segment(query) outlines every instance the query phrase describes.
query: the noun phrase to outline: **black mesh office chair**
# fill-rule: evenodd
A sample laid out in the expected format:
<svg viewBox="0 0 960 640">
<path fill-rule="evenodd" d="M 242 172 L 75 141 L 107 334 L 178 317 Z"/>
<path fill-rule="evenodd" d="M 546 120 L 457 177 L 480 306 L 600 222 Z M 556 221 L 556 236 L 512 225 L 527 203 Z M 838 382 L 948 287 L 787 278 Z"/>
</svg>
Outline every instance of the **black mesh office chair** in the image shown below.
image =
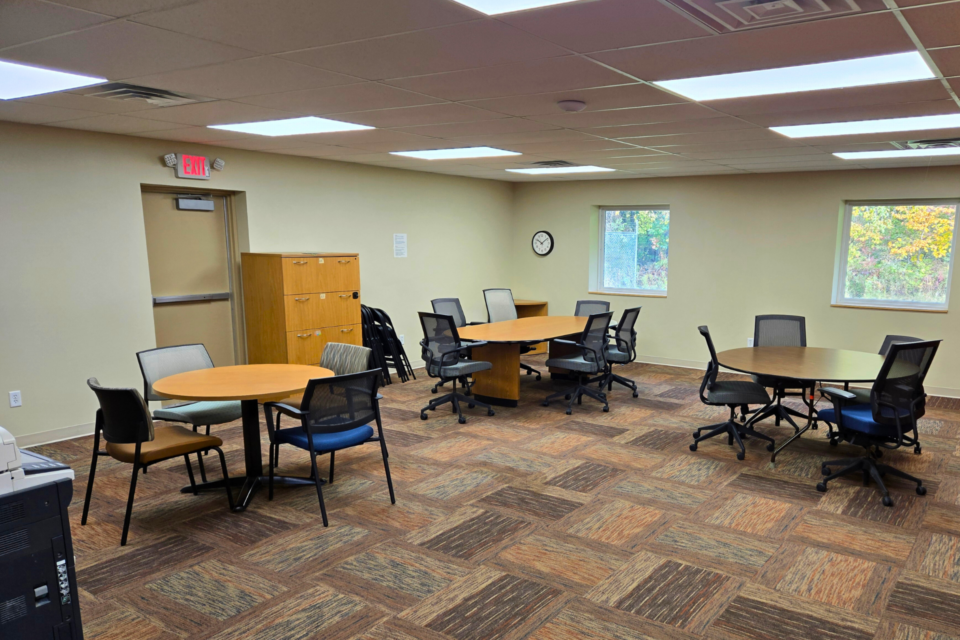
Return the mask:
<svg viewBox="0 0 960 640">
<path fill-rule="evenodd" d="M 608 312 L 610 307 L 610 303 L 606 301 L 594 300 L 580 300 L 576 302 L 575 313 L 575 317 L 588 317 L 591 315 Z"/>
<path fill-rule="evenodd" d="M 378 391 L 382 375 L 379 368 L 352 374 L 310 380 L 305 390 L 299 407 L 283 406 L 283 412 L 300 418 L 301 425 L 284 429 L 274 428 L 272 409 L 280 408 L 279 403 L 269 402 L 263 404 L 271 446 L 288 444 L 309 452 L 311 465 L 311 477 L 315 482 L 323 525 L 329 525 L 321 486 L 325 482 L 320 478 L 316 460 L 319 455 L 331 453 L 330 481 L 333 479 L 333 452 L 372 442 L 379 442 L 391 503 L 396 503 L 388 461 L 389 456 L 383 434 Z M 274 459 L 271 455 L 269 469 L 269 498 L 273 499 Z M 376 433 L 370 424 L 376 422 Z"/>
<path fill-rule="evenodd" d="M 755 317 L 754 347 L 782 346 L 789 347 L 806 347 L 805 318 L 801 316 L 779 315 L 759 315 Z M 752 376 L 755 381 L 764 387 L 773 389 L 774 403 L 758 412 L 753 418 L 754 424 L 771 416 L 775 418 L 775 423 L 778 427 L 783 419 L 787 421 L 797 433 L 800 429 L 791 416 L 795 416 L 806 420 L 808 416 L 792 408 L 782 405 L 782 399 L 792 396 L 803 397 L 807 389 L 812 389 L 812 385 L 804 381 L 780 378 L 771 376 Z"/>
<path fill-rule="evenodd" d="M 468 345 L 460 341 L 454 319 L 450 316 L 420 312 L 419 317 L 424 334 L 424 338 L 420 343 L 427 372 L 430 377 L 438 378 L 443 382 L 453 382 L 452 392 L 431 401 L 421 412 L 420 416 L 423 421 L 428 418 L 427 413 L 448 402 L 452 403 L 452 410 L 458 414 L 458 422 L 463 425 L 466 421 L 461 406 L 461 402 L 467 403 L 468 408 L 472 408 L 476 405 L 486 408 L 489 416 L 494 416 L 494 411 L 490 405 L 457 392 L 457 380 L 469 392 L 470 384 L 467 378 L 475 373 L 492 369 L 492 363 L 461 358 L 461 354 L 470 348 L 484 345 L 484 342 L 475 342 Z"/>
<path fill-rule="evenodd" d="M 603 412 L 609 412 L 609 406 L 602 382 L 598 391 L 588 386 L 592 383 L 604 380 L 608 370 L 606 351 L 609 337 L 608 333 L 612 312 L 590 315 L 578 342 L 558 339 L 552 342 L 578 347 L 581 354 L 562 357 L 549 358 L 546 362 L 547 366 L 560 368 L 571 371 L 579 378 L 576 387 L 550 395 L 542 401 L 543 406 L 549 406 L 550 402 L 561 397 L 570 401 L 565 413 L 571 414 L 574 403 L 581 404 L 583 394 L 591 397 L 603 403 Z M 589 379 L 590 376 L 599 376 Z"/>
<path fill-rule="evenodd" d="M 882 501 L 885 506 L 894 506 L 883 480 L 887 474 L 916 483 L 916 494 L 925 495 L 926 491 L 921 480 L 889 465 L 878 463 L 884 449 L 890 450 L 918 443 L 917 421 L 925 414 L 925 393 L 923 384 L 941 340 L 908 343 L 895 343 L 890 346 L 879 375 L 871 389 L 869 404 L 847 404 L 857 399 L 853 393 L 835 388 L 820 388 L 821 395 L 832 401 L 834 407 L 820 411 L 821 418 L 837 425 L 841 438 L 847 442 L 865 448 L 866 455 L 856 459 L 847 459 L 824 462 L 822 466 L 823 479 L 817 486 L 817 491 L 826 492 L 829 480 L 854 473 L 862 473 L 864 486 L 872 479 L 883 495 Z M 838 471 L 830 472 L 832 466 L 842 466 Z"/>
<path fill-rule="evenodd" d="M 485 289 L 483 293 L 488 314 L 488 322 L 500 322 L 518 319 L 514 298 L 510 289 Z M 541 380 L 541 372 L 530 366 L 522 363 L 519 367 L 529 375 L 536 374 L 536 379 Z M 536 348 L 532 345 L 520 345 L 520 355 L 528 354 Z"/>
<path fill-rule="evenodd" d="M 698 330 L 706 341 L 711 358 L 699 390 L 700 399 L 703 404 L 714 406 L 727 406 L 730 411 L 730 417 L 726 422 L 699 428 L 693 433 L 694 443 L 689 446 L 691 451 L 696 451 L 700 442 L 725 433 L 728 437 L 728 444 L 732 445 L 735 440 L 740 450 L 736 455 L 739 460 L 743 460 L 745 456 L 744 438 L 750 436 L 770 442 L 766 449 L 773 452 L 775 444 L 773 439 L 754 430 L 753 426 L 757 419 L 754 417 L 744 423 L 737 422 L 736 409 L 753 404 L 771 405 L 772 401 L 765 388 L 758 383 L 749 381 L 716 381 L 720 366 L 714 345 L 707 326 L 699 326 Z M 704 430 L 710 430 L 705 435 L 700 435 Z"/>
<path fill-rule="evenodd" d="M 619 384 L 632 390 L 635 398 L 639 396 L 637 386 L 634 381 L 615 374 L 613 370 L 613 364 L 625 365 L 635 361 L 636 355 L 637 334 L 635 330 L 635 325 L 642 307 L 625 309 L 618 324 L 609 328 L 613 333 L 614 344 L 607 344 L 606 357 L 610 369 L 600 387 L 606 384 L 608 391 L 612 389 L 613 382 Z"/>
<path fill-rule="evenodd" d="M 463 327 L 484 324 L 483 322 L 470 322 L 466 320 L 466 317 L 461 305 L 459 298 L 440 298 L 431 300 L 433 312 L 437 314 L 449 316 L 453 318 L 455 325 L 458 329 Z M 444 380 L 439 380 L 430 391 L 437 394 L 439 388 L 444 385 Z M 460 357 L 469 357 L 469 352 L 463 352 Z M 463 344 L 470 346 L 470 341 L 463 341 Z"/>
</svg>

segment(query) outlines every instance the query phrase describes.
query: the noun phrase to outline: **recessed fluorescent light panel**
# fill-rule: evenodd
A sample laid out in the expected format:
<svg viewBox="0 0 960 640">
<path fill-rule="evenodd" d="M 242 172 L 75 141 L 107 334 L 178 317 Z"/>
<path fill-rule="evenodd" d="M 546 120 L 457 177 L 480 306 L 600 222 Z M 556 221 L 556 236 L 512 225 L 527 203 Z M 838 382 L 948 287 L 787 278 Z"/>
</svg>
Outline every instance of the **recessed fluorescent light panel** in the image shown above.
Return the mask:
<svg viewBox="0 0 960 640">
<path fill-rule="evenodd" d="M 458 2 L 488 15 L 495 15 L 537 8 L 574 2 L 579 0 L 455 0 Z"/>
<path fill-rule="evenodd" d="M 302 117 L 289 119 L 221 125 L 212 125 L 208 128 L 260 135 L 273 137 L 349 131 L 373 129 L 373 127 L 316 117 Z"/>
<path fill-rule="evenodd" d="M 18 64 L 4 61 L 0 61 L 0 100 L 7 100 L 63 91 L 106 82 L 106 79 L 75 74 Z"/>
<path fill-rule="evenodd" d="M 945 129 L 960 128 L 960 114 L 949 114 L 948 115 L 926 116 L 861 121 L 770 127 L 771 130 L 791 138 L 801 138 L 866 134 Z"/>
<path fill-rule="evenodd" d="M 470 147 L 466 148 L 459 148 L 415 151 L 391 152 L 392 155 L 396 155 L 409 157 L 426 160 L 443 160 L 496 157 L 505 156 L 516 156 L 521 154 L 517 152 L 508 151 L 489 147 Z"/>
<path fill-rule="evenodd" d="M 559 167 L 541 168 L 519 169 L 508 169 L 505 171 L 531 175 L 571 174 L 580 173 L 611 172 L 616 170 L 614 169 L 593 166 L 573 166 L 571 167 Z"/>
<path fill-rule="evenodd" d="M 838 157 L 847 160 L 897 159 L 904 159 L 924 157 L 945 156 L 960 156 L 960 148 L 956 147 L 947 147 L 943 148 L 917 149 L 890 150 L 886 151 L 846 152 L 840 152 L 832 154 Z"/>
<path fill-rule="evenodd" d="M 658 86 L 693 100 L 704 101 L 854 87 L 892 83 L 934 78 L 935 76 L 919 53 L 912 52 L 806 65 L 675 80 L 654 82 Z"/>
</svg>

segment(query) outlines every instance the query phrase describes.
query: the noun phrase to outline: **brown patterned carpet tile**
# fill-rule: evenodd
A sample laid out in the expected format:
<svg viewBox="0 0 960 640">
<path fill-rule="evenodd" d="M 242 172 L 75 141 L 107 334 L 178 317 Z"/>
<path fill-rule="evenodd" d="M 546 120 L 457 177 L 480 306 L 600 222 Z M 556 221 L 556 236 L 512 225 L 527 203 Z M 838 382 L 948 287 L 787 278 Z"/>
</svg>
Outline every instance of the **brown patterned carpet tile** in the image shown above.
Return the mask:
<svg viewBox="0 0 960 640">
<path fill-rule="evenodd" d="M 829 447 L 822 430 L 809 432 L 771 464 L 763 442 L 747 439 L 747 459 L 739 462 L 723 437 L 703 442 L 695 454 L 687 449 L 694 429 L 725 419 L 725 412 L 699 404 L 700 371 L 634 363 L 618 372 L 638 382 L 640 398 L 619 387 L 610 392 L 610 413 L 588 400 L 567 416 L 561 406 L 541 407 L 542 398 L 567 383 L 522 377 L 519 407 L 499 407 L 494 417 L 467 408 L 464 426 L 446 409 L 421 422 L 418 410 L 432 398 L 429 378 L 383 388 L 383 419 L 398 503 L 389 503 L 379 447 L 366 445 L 337 453 L 335 482 L 323 487 L 331 527 L 323 528 L 314 488 L 278 486 L 272 502 L 262 491 L 245 513 L 229 513 L 223 493 L 180 494 L 187 481 L 183 459 L 161 463 L 140 478 L 128 547 L 118 547 L 131 467 L 101 458 L 87 527 L 79 524 L 93 439 L 83 438 L 39 447 L 37 451 L 71 464 L 77 473 L 72 519 L 85 635 L 90 640 L 793 640 L 960 640 L 960 400 L 932 398 L 919 430 L 924 453 L 890 452 L 883 460 L 923 478 L 929 494 L 918 497 L 910 484 L 889 478 L 895 506 L 883 507 L 876 489 L 853 478 L 833 482 L 826 494 L 815 491 L 822 461 L 861 455 L 853 446 Z M 215 427 L 233 474 L 243 467 L 242 433 L 238 423 Z M 310 475 L 307 453 L 285 447 L 280 468 L 284 475 Z M 794 431 L 767 421 L 761 429 L 781 442 Z M 220 478 L 215 460 L 207 457 L 210 479 Z M 329 456 L 318 459 L 321 477 L 328 474 Z"/>
</svg>

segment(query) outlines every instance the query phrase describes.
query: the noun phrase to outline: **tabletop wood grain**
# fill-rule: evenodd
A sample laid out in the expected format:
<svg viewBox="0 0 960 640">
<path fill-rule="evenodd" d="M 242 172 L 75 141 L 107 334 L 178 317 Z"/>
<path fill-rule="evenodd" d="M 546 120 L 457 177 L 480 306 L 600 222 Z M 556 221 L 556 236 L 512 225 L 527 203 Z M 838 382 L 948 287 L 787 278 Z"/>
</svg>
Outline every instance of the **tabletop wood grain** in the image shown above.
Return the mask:
<svg viewBox="0 0 960 640">
<path fill-rule="evenodd" d="M 473 341 L 502 342 L 538 342 L 560 337 L 579 334 L 583 332 L 587 318 L 572 316 L 534 316 L 514 320 L 478 325 L 468 326 L 458 329 L 459 336 L 463 339 Z"/>
<path fill-rule="evenodd" d="M 811 347 L 746 347 L 724 351 L 718 354 L 717 359 L 723 367 L 745 373 L 822 382 L 874 382 L 884 361 L 884 356 L 872 353 L 847 350 Z M 895 369 L 913 366 L 899 363 Z"/>
<path fill-rule="evenodd" d="M 246 400 L 272 400 L 284 398 L 304 390 L 311 379 L 334 376 L 334 371 L 314 366 L 281 364 L 258 364 L 218 367 L 187 372 L 166 377 L 154 383 L 153 388 L 158 394 L 174 399 L 205 401 Z"/>
</svg>

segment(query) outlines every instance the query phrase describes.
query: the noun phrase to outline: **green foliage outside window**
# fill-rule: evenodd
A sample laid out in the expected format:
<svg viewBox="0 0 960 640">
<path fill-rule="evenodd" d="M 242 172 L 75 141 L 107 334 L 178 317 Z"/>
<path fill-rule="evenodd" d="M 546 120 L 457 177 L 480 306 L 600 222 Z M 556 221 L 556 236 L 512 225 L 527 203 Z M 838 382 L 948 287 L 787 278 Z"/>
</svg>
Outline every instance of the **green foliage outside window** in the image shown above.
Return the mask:
<svg viewBox="0 0 960 640">
<path fill-rule="evenodd" d="M 947 290 L 957 206 L 953 204 L 910 205 L 852 205 L 844 294 L 847 299 L 908 302 L 945 303 L 947 299 Z"/>
<path fill-rule="evenodd" d="M 609 289 L 626 289 L 652 291 L 667 291 L 669 235 L 669 209 L 652 210 L 604 210 L 604 246 L 603 287 Z"/>
</svg>

